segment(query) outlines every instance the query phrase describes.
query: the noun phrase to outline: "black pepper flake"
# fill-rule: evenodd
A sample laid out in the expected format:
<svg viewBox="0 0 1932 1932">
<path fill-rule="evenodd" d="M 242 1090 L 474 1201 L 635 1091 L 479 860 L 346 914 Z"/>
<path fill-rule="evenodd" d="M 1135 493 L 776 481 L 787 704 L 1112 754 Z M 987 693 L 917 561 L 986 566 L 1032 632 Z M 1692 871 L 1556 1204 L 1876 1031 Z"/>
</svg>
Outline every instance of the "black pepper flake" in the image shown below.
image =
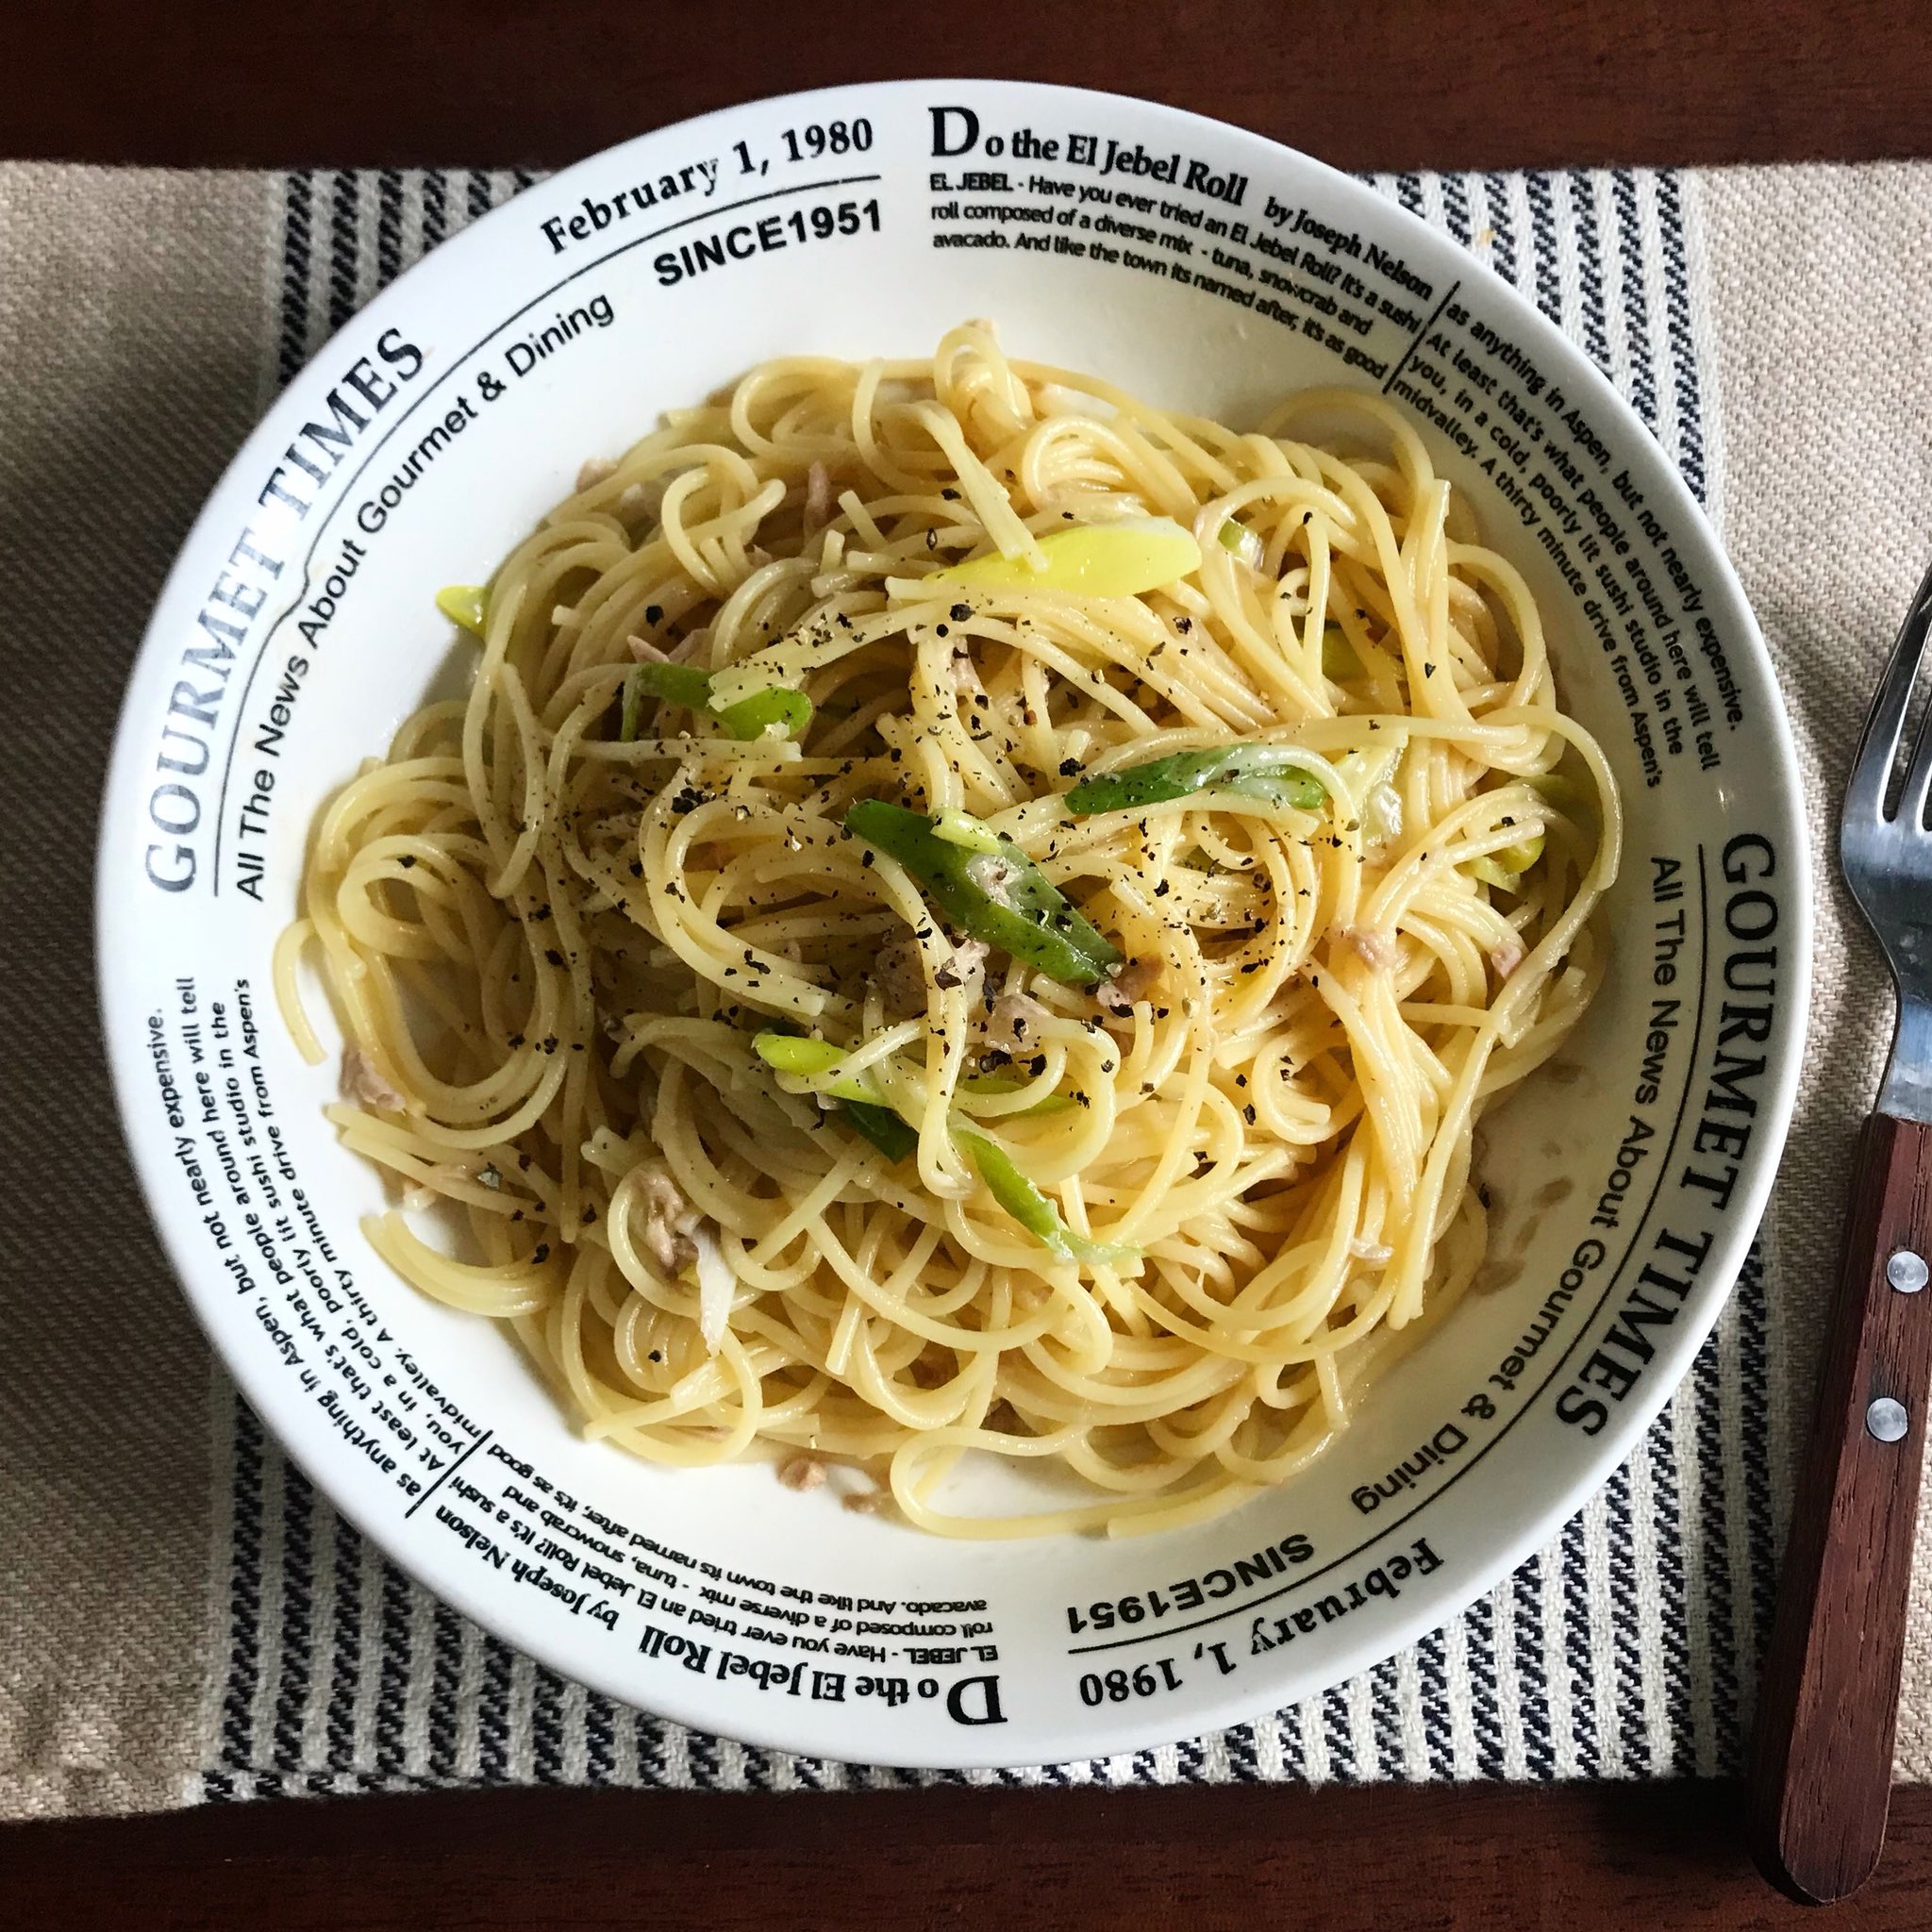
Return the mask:
<svg viewBox="0 0 1932 1932">
<path fill-rule="evenodd" d="M 949 627 L 944 624 L 940 624 L 935 626 L 936 635 L 942 638 L 949 636 Z"/>
<path fill-rule="evenodd" d="M 558 1037 L 554 1035 L 549 1035 L 540 1043 L 541 1051 L 548 1055 L 554 1054 L 559 1042 Z"/>
<path fill-rule="evenodd" d="M 1244 1121 L 1251 1125 L 1256 1124 L 1257 1116 L 1257 1108 L 1252 1102 L 1243 1107 L 1241 1110 Z"/>
<path fill-rule="evenodd" d="M 1079 760 L 1070 757 L 1059 763 L 1058 770 L 1059 774 L 1063 776 L 1074 776 L 1081 769 Z"/>
<path fill-rule="evenodd" d="M 1032 1075 L 1037 1078 L 1043 1074 L 1047 1066 L 1047 1057 L 1042 1053 L 1036 1056 L 1029 1064 L 1029 1069 Z"/>
<path fill-rule="evenodd" d="M 553 966 L 559 967 L 564 963 L 562 954 L 554 948 L 547 948 L 544 955 L 546 961 Z"/>
<path fill-rule="evenodd" d="M 405 869 L 409 869 L 414 867 L 418 861 L 414 855 L 404 855 L 399 858 L 398 863 Z"/>
<path fill-rule="evenodd" d="M 512 1049 L 521 1048 L 525 1043 L 525 1036 L 521 1033 L 509 1035 L 507 1044 Z"/>
<path fill-rule="evenodd" d="M 632 877 L 641 878 L 643 874 L 644 868 L 640 860 L 633 859 L 629 864 L 629 871 Z"/>
<path fill-rule="evenodd" d="M 1162 878 L 1156 886 L 1154 890 L 1154 897 L 1163 897 L 1168 895 L 1171 890 L 1171 883 L 1167 880 Z"/>
<path fill-rule="evenodd" d="M 1424 666 L 1425 679 L 1434 676 L 1437 667 L 1433 662 L 1425 662 Z"/>
<path fill-rule="evenodd" d="M 541 1264 L 549 1259 L 550 1248 L 548 1242 L 540 1242 L 533 1251 L 531 1258 L 533 1264 Z"/>
<path fill-rule="evenodd" d="M 1264 962 L 1257 960 L 1243 963 L 1239 970 L 1244 974 L 1250 974 L 1259 970 Z"/>
<path fill-rule="evenodd" d="M 962 623 L 968 621 L 973 613 L 971 604 L 961 602 L 950 608 L 949 615 L 954 622 Z"/>
<path fill-rule="evenodd" d="M 655 1363 L 661 1363 L 663 1359 L 663 1355 L 661 1350 L 654 1348 L 648 1352 L 648 1359 Z"/>
<path fill-rule="evenodd" d="M 1178 617 L 1175 621 L 1175 629 L 1184 635 L 1189 634 L 1192 627 L 1192 619 L 1185 614 Z"/>
<path fill-rule="evenodd" d="M 647 624 L 655 625 L 662 622 L 663 614 L 661 607 L 655 605 L 650 605 L 645 608 L 644 613 L 644 619 Z"/>
<path fill-rule="evenodd" d="M 960 501 L 960 492 L 957 490 L 950 487 L 944 487 L 940 492 L 943 500 L 954 502 Z"/>
</svg>

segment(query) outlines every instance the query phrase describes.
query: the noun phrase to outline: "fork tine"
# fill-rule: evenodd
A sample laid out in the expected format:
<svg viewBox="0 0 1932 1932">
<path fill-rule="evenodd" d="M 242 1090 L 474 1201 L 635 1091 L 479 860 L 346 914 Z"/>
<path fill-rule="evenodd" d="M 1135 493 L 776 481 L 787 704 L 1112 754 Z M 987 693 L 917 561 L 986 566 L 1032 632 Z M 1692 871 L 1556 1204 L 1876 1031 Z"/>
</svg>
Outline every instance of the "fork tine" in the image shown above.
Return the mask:
<svg viewBox="0 0 1932 1932">
<path fill-rule="evenodd" d="M 1860 824 L 1874 823 L 1883 818 L 1883 803 L 1902 734 L 1905 716 L 1932 625 L 1932 571 L 1928 571 L 1912 603 L 1884 673 L 1856 755 L 1844 806 L 1844 828 L 1848 833 Z M 1926 735 L 1922 731 L 1913 762 L 1913 782 L 1919 782 L 1921 813 L 1924 808 L 1923 765 L 1926 758 Z"/>
<path fill-rule="evenodd" d="M 1919 721 L 1910 761 L 1900 798 L 1897 821 L 1911 831 L 1924 827 L 1928 788 L 1932 783 L 1932 700 L 1928 702 Z"/>
</svg>

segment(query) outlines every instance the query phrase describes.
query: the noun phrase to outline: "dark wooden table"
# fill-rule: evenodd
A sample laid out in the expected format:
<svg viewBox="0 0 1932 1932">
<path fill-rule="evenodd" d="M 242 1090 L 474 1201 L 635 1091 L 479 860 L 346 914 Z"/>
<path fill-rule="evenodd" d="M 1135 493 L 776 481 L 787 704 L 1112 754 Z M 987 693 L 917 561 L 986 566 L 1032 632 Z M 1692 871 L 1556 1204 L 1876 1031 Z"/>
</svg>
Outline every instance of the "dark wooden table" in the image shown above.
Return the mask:
<svg viewBox="0 0 1932 1932">
<path fill-rule="evenodd" d="M 879 0 L 604 7 L 463 0 L 285 0 L 271 8 L 19 0 L 0 17 L 0 157 L 180 164 L 559 164 L 647 127 L 762 94 L 860 78 L 995 74 L 1140 92 L 1249 125 L 1348 168 L 1858 158 L 1932 154 L 1932 8 L 1924 0 L 1631 0 L 1582 7 L 1547 0 L 1408 0 L 1400 5 L 1167 0 L 1167 4 L 884 5 Z M 0 1924 L 24 1927 L 511 1928 L 701 1924 L 710 1932 L 744 1927 L 1105 1926 L 1290 1924 L 1324 1928 L 1757 1928 L 1804 1917 L 1757 1881 L 1739 1845 L 1739 1793 L 1724 1784 L 1019 1793 L 950 1790 L 830 1798 L 521 1791 L 208 1808 L 152 1820 L 37 1824 L 0 1830 Z M 1874 1880 L 1835 1918 L 1844 1927 L 1932 1927 L 1932 1790 L 1896 1794 L 1889 1852 Z"/>
</svg>

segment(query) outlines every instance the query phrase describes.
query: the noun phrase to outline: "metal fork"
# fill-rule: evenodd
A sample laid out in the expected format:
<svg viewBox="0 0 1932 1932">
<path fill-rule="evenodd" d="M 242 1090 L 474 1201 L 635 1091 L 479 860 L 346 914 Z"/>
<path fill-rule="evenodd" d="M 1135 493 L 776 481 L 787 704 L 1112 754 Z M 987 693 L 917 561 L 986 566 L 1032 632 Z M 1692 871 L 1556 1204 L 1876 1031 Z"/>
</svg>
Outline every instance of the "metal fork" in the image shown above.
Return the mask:
<svg viewBox="0 0 1932 1932">
<path fill-rule="evenodd" d="M 1898 996 L 1898 1020 L 1890 1063 L 1858 1145 L 1839 1280 L 1813 1425 L 1803 1462 L 1763 1681 L 1751 1766 L 1750 1827 L 1754 1852 L 1764 1874 L 1801 1901 L 1824 1903 L 1848 1895 L 1877 1863 L 1885 1832 L 1922 1457 L 1932 1385 L 1932 1293 L 1925 1293 L 1932 1245 L 1932 703 L 1919 721 L 1901 784 L 1896 774 L 1912 696 L 1932 633 L 1932 572 L 1918 591 L 1884 674 L 1856 757 L 1841 820 L 1840 862 L 1848 887 L 1887 955 Z"/>
</svg>

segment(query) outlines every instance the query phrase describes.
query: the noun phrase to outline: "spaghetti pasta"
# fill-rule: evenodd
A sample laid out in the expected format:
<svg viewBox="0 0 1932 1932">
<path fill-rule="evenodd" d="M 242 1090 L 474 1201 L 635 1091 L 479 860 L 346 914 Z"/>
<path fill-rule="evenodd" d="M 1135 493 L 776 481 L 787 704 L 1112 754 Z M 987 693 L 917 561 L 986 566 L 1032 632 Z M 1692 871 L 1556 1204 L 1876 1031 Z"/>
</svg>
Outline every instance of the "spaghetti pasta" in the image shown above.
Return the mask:
<svg viewBox="0 0 1932 1932">
<path fill-rule="evenodd" d="M 1008 360 L 988 325 L 969 324 L 922 361 L 773 360 L 608 463 L 596 463 L 477 595 L 440 600 L 481 634 L 469 697 L 425 707 L 322 813 L 276 983 L 304 1052 L 322 1052 L 297 1004 L 297 956 L 314 949 L 349 1044 L 336 1122 L 346 1143 L 459 1218 L 461 1240 L 433 1242 L 393 1210 L 368 1224 L 375 1248 L 425 1294 L 507 1324 L 585 1428 L 658 1464 L 712 1464 L 763 1448 L 870 1468 L 907 1522 L 955 1536 L 1143 1531 L 1212 1514 L 1300 1470 L 1344 1426 L 1374 1364 L 1456 1302 L 1484 1257 L 1487 1210 L 1471 1161 L 1482 1111 L 1551 1055 L 1586 1008 L 1606 958 L 1591 915 L 1618 867 L 1620 804 L 1602 753 L 1557 704 L 1537 607 L 1391 405 L 1351 391 L 1298 394 L 1251 433 L 1160 409 L 1094 378 Z M 994 1517 L 950 1507 L 947 1475 L 974 1452 L 1070 1471 L 1081 1493 Z"/>
</svg>

